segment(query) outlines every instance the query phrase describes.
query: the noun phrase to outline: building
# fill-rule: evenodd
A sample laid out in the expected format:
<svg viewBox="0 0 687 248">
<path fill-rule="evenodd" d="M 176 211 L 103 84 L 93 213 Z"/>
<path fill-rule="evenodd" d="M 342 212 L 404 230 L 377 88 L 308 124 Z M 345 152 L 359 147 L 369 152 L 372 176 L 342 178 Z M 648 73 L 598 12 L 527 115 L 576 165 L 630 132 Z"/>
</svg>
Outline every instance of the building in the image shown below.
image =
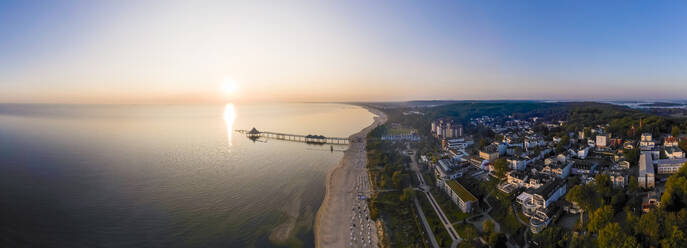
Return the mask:
<svg viewBox="0 0 687 248">
<path fill-rule="evenodd" d="M 558 179 L 548 183 L 545 185 L 535 190 L 529 190 L 520 194 L 515 200 L 522 205 L 522 210 L 524 215 L 530 218 L 530 225 L 532 232 L 537 233 L 544 229 L 550 222 L 554 214 L 558 212 L 558 208 L 551 205 L 566 193 L 566 185 L 565 180 Z"/>
<path fill-rule="evenodd" d="M 679 158 L 681 159 L 666 159 L 654 160 L 653 163 L 656 167 L 658 175 L 659 174 L 672 174 L 677 173 L 684 164 L 687 163 L 687 159 L 683 158 Z"/>
<path fill-rule="evenodd" d="M 431 125 L 431 130 L 434 135 L 439 138 L 445 138 L 447 139 L 461 137 L 463 134 L 463 126 L 460 124 L 454 122 L 453 120 L 440 119 L 432 122 Z"/>
<path fill-rule="evenodd" d="M 444 189 L 449 195 L 453 202 L 457 204 L 461 210 L 465 213 L 471 213 L 473 208 L 477 205 L 477 198 L 466 189 L 459 182 L 452 180 L 444 182 Z"/>
<path fill-rule="evenodd" d="M 577 149 L 576 154 L 577 157 L 581 159 L 586 159 L 589 153 L 589 147 L 585 147 Z"/>
<path fill-rule="evenodd" d="M 667 147 L 678 147 L 679 143 L 677 138 L 673 136 L 669 136 L 664 139 L 664 146 Z"/>
<path fill-rule="evenodd" d="M 573 163 L 572 161 L 562 162 L 556 160 L 551 163 L 547 164 L 542 170 L 542 172 L 544 172 L 557 176 L 562 179 L 563 179 L 567 178 L 570 173 Z"/>
<path fill-rule="evenodd" d="M 519 158 L 508 158 L 507 160 L 508 166 L 510 169 L 515 170 L 523 171 L 525 170 L 528 163 L 527 160 L 526 160 Z"/>
<path fill-rule="evenodd" d="M 435 174 L 439 180 L 437 181 L 444 180 L 452 180 L 457 178 L 461 176 L 461 173 L 459 173 L 458 168 L 460 167 L 460 163 L 458 161 L 451 159 L 440 159 L 435 167 Z M 441 184 L 438 181 L 437 184 Z"/>
<path fill-rule="evenodd" d="M 627 185 L 628 179 L 627 173 L 625 173 L 618 171 L 612 171 L 608 173 L 608 175 L 614 187 L 620 188 L 624 188 Z"/>
<path fill-rule="evenodd" d="M 655 175 L 652 157 L 649 153 L 642 152 L 640 156 L 639 163 L 639 170 L 638 183 L 641 188 L 648 189 L 655 187 Z"/>
<path fill-rule="evenodd" d="M 479 154 L 482 159 L 488 160 L 491 162 L 499 158 L 498 146 L 494 144 L 490 144 L 479 151 Z"/>
<path fill-rule="evenodd" d="M 667 146 L 663 148 L 668 159 L 678 159 L 685 158 L 685 154 L 684 151 L 681 150 L 681 148 L 674 146 Z"/>
<path fill-rule="evenodd" d="M 573 162 L 571 173 L 574 174 L 592 174 L 598 165 L 598 162 L 594 161 L 582 160 L 573 160 L 574 164 Z"/>
<path fill-rule="evenodd" d="M 644 133 L 641 135 L 640 146 L 640 150 L 645 151 L 653 150 L 656 144 L 655 143 L 652 138 L 652 135 L 649 133 Z"/>
<path fill-rule="evenodd" d="M 530 219 L 530 230 L 535 234 L 540 232 L 544 230 L 550 223 L 554 216 L 560 212 L 560 208 L 555 206 L 550 207 L 542 209 L 537 209 Z"/>
<path fill-rule="evenodd" d="M 597 135 L 596 138 L 596 147 L 599 148 L 605 148 L 609 146 L 609 142 L 610 136 L 608 135 Z"/>
</svg>

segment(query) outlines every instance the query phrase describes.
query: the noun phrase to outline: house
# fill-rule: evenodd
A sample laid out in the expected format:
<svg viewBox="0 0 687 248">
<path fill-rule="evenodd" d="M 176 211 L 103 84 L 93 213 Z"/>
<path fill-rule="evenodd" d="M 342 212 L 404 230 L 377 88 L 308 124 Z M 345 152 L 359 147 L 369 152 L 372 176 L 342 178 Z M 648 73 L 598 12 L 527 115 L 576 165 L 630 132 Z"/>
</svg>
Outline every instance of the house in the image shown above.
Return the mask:
<svg viewBox="0 0 687 248">
<path fill-rule="evenodd" d="M 449 196 L 454 203 L 458 205 L 461 210 L 465 213 L 470 213 L 477 204 L 477 198 L 466 189 L 459 182 L 452 180 L 444 182 L 444 186 L 443 188 L 445 192 L 449 194 Z"/>
<path fill-rule="evenodd" d="M 592 174 L 598 165 L 598 162 L 594 161 L 583 160 L 575 159 L 574 161 L 573 159 L 572 171 L 571 169 L 572 174 Z"/>
<path fill-rule="evenodd" d="M 655 142 L 653 141 L 652 136 L 650 133 L 644 133 L 641 135 L 640 144 L 640 150 L 645 151 L 653 150 L 655 146 Z"/>
<path fill-rule="evenodd" d="M 610 136 L 606 134 L 607 135 L 597 135 L 596 138 L 596 147 L 599 148 L 605 148 L 609 146 L 609 142 Z"/>
<path fill-rule="evenodd" d="M 507 159 L 508 167 L 513 170 L 517 170 L 521 171 L 525 170 L 528 163 L 528 161 L 521 158 L 509 158 Z"/>
<path fill-rule="evenodd" d="M 628 169 L 630 168 L 630 162 L 628 161 L 620 161 L 618 164 L 621 168 Z"/>
<path fill-rule="evenodd" d="M 660 194 L 655 191 L 650 191 L 647 196 L 647 197 L 643 199 L 642 206 L 642 211 L 647 214 L 650 210 L 652 208 L 659 206 L 660 202 L 659 199 L 660 199 L 659 195 Z"/>
<path fill-rule="evenodd" d="M 498 146 L 494 144 L 490 144 L 479 151 L 479 156 L 483 159 L 488 160 L 491 162 L 499 158 Z"/>
<path fill-rule="evenodd" d="M 664 149 L 666 156 L 670 159 L 676 159 L 685 158 L 685 154 L 681 149 L 681 148 L 674 146 L 665 146 Z"/>
<path fill-rule="evenodd" d="M 553 162 L 545 166 L 542 170 L 542 172 L 544 172 L 548 173 L 552 175 L 555 175 L 562 179 L 565 179 L 570 173 L 573 163 L 572 161 L 562 162 L 556 160 L 556 161 Z"/>
<path fill-rule="evenodd" d="M 627 185 L 628 179 L 627 173 L 625 173 L 618 171 L 612 171 L 608 173 L 607 173 L 614 187 L 620 188 L 624 188 Z"/>
<path fill-rule="evenodd" d="M 589 147 L 582 147 L 576 150 L 576 156 L 580 159 L 586 159 L 589 153 Z"/>
<path fill-rule="evenodd" d="M 638 183 L 641 188 L 648 189 L 655 187 L 655 178 L 653 162 L 651 154 L 644 152 L 642 152 L 640 156 L 639 163 L 639 170 Z"/>
<path fill-rule="evenodd" d="M 527 174 L 525 172 L 517 171 L 511 171 L 507 173 L 507 182 L 511 184 L 515 185 L 519 187 L 525 187 L 527 183 L 528 178 L 529 178 Z"/>
<path fill-rule="evenodd" d="M 678 147 L 679 143 L 677 138 L 673 136 L 669 136 L 664 139 L 664 147 Z"/>
</svg>

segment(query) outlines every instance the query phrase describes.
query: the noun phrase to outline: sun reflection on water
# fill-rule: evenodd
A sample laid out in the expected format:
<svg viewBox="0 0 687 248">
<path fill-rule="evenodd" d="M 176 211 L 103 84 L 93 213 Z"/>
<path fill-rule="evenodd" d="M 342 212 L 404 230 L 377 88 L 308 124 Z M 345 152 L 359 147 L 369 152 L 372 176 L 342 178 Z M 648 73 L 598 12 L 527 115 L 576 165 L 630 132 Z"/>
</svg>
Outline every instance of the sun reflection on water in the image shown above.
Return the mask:
<svg viewBox="0 0 687 248">
<path fill-rule="evenodd" d="M 236 117 L 236 113 L 235 108 L 233 103 L 229 103 L 227 104 L 226 104 L 223 116 L 225 123 L 227 127 L 228 145 L 230 148 L 232 145 L 232 139 L 233 125 L 235 121 Z"/>
</svg>

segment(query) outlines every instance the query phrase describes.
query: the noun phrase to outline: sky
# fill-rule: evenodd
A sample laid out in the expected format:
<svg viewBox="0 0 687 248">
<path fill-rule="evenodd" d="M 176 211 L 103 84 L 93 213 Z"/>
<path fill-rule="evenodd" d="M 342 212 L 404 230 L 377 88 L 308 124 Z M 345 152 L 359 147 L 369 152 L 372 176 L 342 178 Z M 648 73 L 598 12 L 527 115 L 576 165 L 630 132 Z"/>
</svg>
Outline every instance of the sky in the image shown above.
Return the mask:
<svg viewBox="0 0 687 248">
<path fill-rule="evenodd" d="M 584 100 L 632 100 L 687 99 L 687 2 L 683 1 L 289 1 L 31 1 L 0 1 L 0 102 L 21 103 L 167 103 L 321 101 L 392 101 L 441 99 L 464 100 L 501 99 Z"/>
</svg>

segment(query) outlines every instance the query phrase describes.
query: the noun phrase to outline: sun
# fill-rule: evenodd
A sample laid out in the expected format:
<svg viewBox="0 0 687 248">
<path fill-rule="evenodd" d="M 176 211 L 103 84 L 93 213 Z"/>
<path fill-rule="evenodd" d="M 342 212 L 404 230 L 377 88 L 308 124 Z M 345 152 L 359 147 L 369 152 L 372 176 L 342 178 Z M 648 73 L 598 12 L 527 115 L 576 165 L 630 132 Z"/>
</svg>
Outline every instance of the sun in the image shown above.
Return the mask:
<svg viewBox="0 0 687 248">
<path fill-rule="evenodd" d="M 222 83 L 221 86 L 221 90 L 224 95 L 228 97 L 236 96 L 238 93 L 240 87 L 238 82 L 235 80 L 231 78 L 225 78 Z"/>
</svg>

